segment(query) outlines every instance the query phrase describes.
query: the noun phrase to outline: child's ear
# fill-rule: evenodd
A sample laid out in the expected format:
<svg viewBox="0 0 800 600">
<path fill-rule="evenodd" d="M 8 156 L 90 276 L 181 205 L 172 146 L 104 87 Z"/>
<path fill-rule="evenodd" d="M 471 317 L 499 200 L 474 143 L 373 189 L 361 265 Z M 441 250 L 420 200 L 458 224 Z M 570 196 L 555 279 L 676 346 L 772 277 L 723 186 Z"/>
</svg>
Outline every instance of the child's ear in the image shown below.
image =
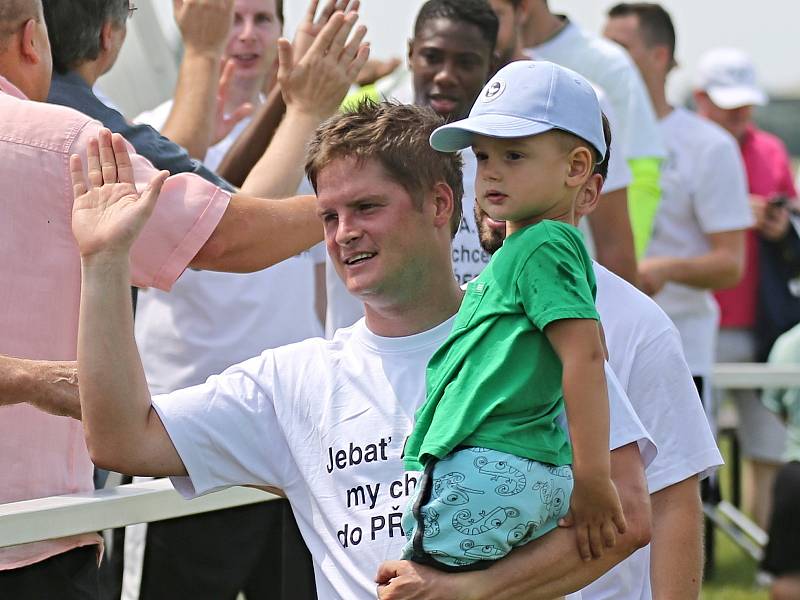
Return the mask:
<svg viewBox="0 0 800 600">
<path fill-rule="evenodd" d="M 576 199 L 575 206 L 575 213 L 578 218 L 588 215 L 594 211 L 597 206 L 602 191 L 603 177 L 598 174 L 592 174 L 580 190 Z"/>
<path fill-rule="evenodd" d="M 577 187 L 584 184 L 592 174 L 594 167 L 594 159 L 592 151 L 588 148 L 584 146 L 578 146 L 570 152 L 568 157 L 569 169 L 567 179 L 567 185 L 571 187 Z"/>
</svg>

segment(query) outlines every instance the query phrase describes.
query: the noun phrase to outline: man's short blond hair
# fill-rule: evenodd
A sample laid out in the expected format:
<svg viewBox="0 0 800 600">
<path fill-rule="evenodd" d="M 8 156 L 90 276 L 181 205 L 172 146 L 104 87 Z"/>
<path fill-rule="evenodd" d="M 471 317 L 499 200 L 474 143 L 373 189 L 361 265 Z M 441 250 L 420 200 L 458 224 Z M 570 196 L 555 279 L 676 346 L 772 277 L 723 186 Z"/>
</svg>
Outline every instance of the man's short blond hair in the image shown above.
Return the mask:
<svg viewBox="0 0 800 600">
<path fill-rule="evenodd" d="M 463 189 L 462 158 L 456 153 L 440 153 L 429 146 L 430 134 L 445 121 L 430 108 L 367 100 L 363 100 L 351 111 L 334 116 L 319 127 L 309 145 L 306 163 L 306 173 L 316 191 L 318 173 L 333 161 L 344 158 L 355 158 L 360 164 L 374 159 L 383 167 L 388 176 L 408 192 L 417 208 L 421 208 L 424 194 L 432 189 L 437 183 L 444 182 L 452 189 L 454 206 L 451 221 L 451 232 L 454 236 L 460 226 Z"/>
</svg>

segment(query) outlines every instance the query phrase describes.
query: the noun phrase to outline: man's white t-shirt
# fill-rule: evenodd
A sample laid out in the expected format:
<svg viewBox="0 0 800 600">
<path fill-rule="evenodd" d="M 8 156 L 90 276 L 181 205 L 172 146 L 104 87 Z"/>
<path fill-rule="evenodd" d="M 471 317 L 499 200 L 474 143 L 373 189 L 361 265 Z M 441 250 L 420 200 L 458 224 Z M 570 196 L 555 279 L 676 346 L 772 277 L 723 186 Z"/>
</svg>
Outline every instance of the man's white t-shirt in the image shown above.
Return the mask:
<svg viewBox="0 0 800 600">
<path fill-rule="evenodd" d="M 669 153 L 661 168 L 662 199 L 655 217 L 652 235 L 646 251 L 646 257 L 664 256 L 688 258 L 708 253 L 711 249 L 707 235 L 715 233 L 747 229 L 754 223 L 749 203 L 745 170 L 737 143 L 729 133 L 710 121 L 679 107 L 660 121 L 660 128 Z M 670 282 L 654 298 L 674 322 L 680 333 L 686 358 L 693 375 L 710 376 L 714 362 L 719 316 L 719 309 L 711 291 Z"/>
<path fill-rule="evenodd" d="M 203 160 L 203 164 L 209 169 L 214 171 L 218 168 L 228 151 L 236 140 L 244 131 L 251 121 L 251 117 L 247 117 L 236 124 L 227 136 L 216 144 L 209 147 Z M 164 126 L 173 106 L 173 102 L 171 99 L 148 111 L 144 111 L 134 119 L 134 122 L 149 125 L 159 131 Z M 265 99 L 262 95 L 261 99 L 262 103 Z"/>
<path fill-rule="evenodd" d="M 690 372 L 683 356 L 679 335 L 667 316 L 650 298 L 619 277 L 596 263 L 594 267 L 597 284 L 597 306 L 604 328 L 611 367 L 625 390 L 636 412 L 658 447 L 658 454 L 645 470 L 649 490 L 652 494 L 697 474 L 701 479 L 723 464 Z M 582 600 L 650 600 L 652 595 L 650 583 L 650 545 L 637 552 L 581 591 Z"/>
<path fill-rule="evenodd" d="M 266 352 L 209 379 L 205 384 L 153 398 L 153 403 L 190 476 L 172 478 L 176 488 L 188 498 L 233 485 L 270 485 L 283 489 L 291 503 L 301 531 L 313 557 L 319 598 L 375 599 L 374 577 L 381 561 L 399 558 L 405 539 L 400 526 L 402 512 L 416 482 L 416 473 L 405 474 L 400 457 L 405 439 L 411 430 L 415 411 L 425 400 L 425 372 L 428 360 L 449 334 L 454 318 L 432 329 L 408 337 L 388 338 L 373 334 L 362 319 L 350 328 L 336 332 L 332 340 L 313 339 Z M 646 465 L 654 459 L 656 450 L 609 369 L 608 374 L 611 411 L 611 449 L 638 442 Z"/>
<path fill-rule="evenodd" d="M 625 50 L 615 43 L 583 30 L 571 21 L 567 21 L 563 29 L 552 38 L 541 45 L 526 49 L 525 53 L 535 59 L 547 60 L 576 71 L 602 88 L 607 95 L 618 119 L 618 138 L 623 140 L 627 158 L 661 158 L 665 156 L 665 149 L 662 143 L 655 113 L 641 75 Z"/>
</svg>

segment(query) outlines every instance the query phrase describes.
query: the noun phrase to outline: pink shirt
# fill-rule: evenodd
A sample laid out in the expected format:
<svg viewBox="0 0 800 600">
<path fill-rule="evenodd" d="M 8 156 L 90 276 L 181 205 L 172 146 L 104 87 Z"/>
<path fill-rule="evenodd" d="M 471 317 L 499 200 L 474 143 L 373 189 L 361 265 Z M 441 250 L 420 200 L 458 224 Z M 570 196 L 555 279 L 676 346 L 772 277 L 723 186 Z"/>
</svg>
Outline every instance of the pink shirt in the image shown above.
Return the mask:
<svg viewBox="0 0 800 600">
<path fill-rule="evenodd" d="M 0 157 L 0 281 L 0 354 L 33 359 L 75 360 L 80 292 L 80 257 L 70 228 L 73 199 L 68 164 L 70 154 L 77 153 L 86 161 L 87 142 L 97 134 L 101 124 L 72 109 L 27 100 L 23 94 L 8 81 L 0 76 Z M 24 403 L 0 407 L 0 503 L 93 490 L 92 471 L 80 421 L 48 415 Z M 230 195 L 197 176 L 184 174 L 168 178 L 151 221 L 134 247 L 131 259 L 133 284 L 168 290 L 212 233 L 227 207 Z M 99 543 L 100 539 L 95 533 L 0 549 L 0 570 L 21 567 L 80 546 Z M 133 161 L 138 186 L 145 185 L 156 171 L 146 159 L 134 154 Z"/>
<path fill-rule="evenodd" d="M 740 145 L 742 156 L 746 169 L 750 193 L 769 198 L 779 196 L 793 198 L 797 196 L 793 181 L 790 159 L 783 143 L 775 136 L 751 125 Z M 732 288 L 716 292 L 715 296 L 720 306 L 720 328 L 753 328 L 755 324 L 757 293 L 759 283 L 758 260 L 758 235 L 754 229 L 750 229 L 746 235 L 745 273 L 739 284 Z"/>
</svg>

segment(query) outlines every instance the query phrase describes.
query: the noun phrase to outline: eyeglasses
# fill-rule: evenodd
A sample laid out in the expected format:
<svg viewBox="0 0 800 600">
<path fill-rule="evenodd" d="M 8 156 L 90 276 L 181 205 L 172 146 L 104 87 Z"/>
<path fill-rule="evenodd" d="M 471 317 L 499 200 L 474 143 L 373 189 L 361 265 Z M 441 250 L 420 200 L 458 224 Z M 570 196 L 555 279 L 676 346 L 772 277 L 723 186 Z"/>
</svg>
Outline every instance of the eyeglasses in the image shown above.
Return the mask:
<svg viewBox="0 0 800 600">
<path fill-rule="evenodd" d="M 138 9 L 139 8 L 132 4 L 129 4 L 127 18 L 130 19 L 132 18 L 134 14 Z"/>
</svg>

